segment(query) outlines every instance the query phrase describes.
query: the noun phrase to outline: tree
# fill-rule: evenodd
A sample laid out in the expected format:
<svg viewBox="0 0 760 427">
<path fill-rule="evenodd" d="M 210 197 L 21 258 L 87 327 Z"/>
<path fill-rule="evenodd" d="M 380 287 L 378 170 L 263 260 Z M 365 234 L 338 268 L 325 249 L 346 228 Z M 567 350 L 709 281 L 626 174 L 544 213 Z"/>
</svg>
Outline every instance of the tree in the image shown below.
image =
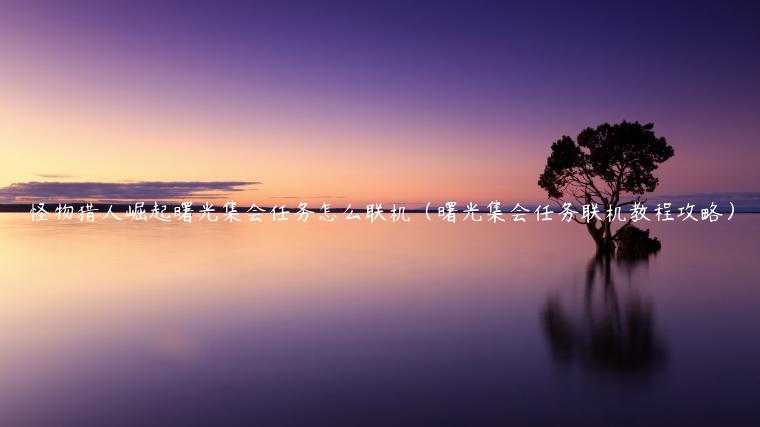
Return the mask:
<svg viewBox="0 0 760 427">
<path fill-rule="evenodd" d="M 600 212 L 601 220 L 592 215 L 586 219 L 573 218 L 575 221 L 585 225 L 600 252 L 610 253 L 614 252 L 617 232 L 613 232 L 612 221 L 607 212 L 624 206 L 642 202 L 640 196 L 655 189 L 660 181 L 653 174 L 660 164 L 673 156 L 674 151 L 664 137 L 657 137 L 653 131 L 654 124 L 650 123 L 644 125 L 624 121 L 613 125 L 605 123 L 594 128 L 587 128 L 580 133 L 575 142 L 570 136 L 565 136 L 553 143 L 544 171 L 539 178 L 538 185 L 547 191 L 549 198 L 561 204 L 568 203 L 575 205 L 598 205 Z"/>
</svg>

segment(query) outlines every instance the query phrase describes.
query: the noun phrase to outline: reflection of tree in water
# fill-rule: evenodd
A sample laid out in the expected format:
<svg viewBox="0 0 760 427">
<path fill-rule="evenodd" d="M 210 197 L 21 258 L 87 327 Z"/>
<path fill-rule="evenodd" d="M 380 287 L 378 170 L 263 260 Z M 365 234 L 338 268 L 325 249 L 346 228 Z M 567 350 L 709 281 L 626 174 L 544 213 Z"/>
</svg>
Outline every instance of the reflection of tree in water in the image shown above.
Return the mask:
<svg viewBox="0 0 760 427">
<path fill-rule="evenodd" d="M 609 256 L 594 257 L 589 263 L 586 275 L 585 292 L 582 313 L 574 313 L 565 309 L 561 303 L 559 297 L 550 297 L 543 309 L 543 322 L 553 356 L 558 361 L 568 363 L 576 358 L 584 365 L 597 370 L 624 375 L 639 375 L 652 373 L 664 360 L 665 352 L 656 335 L 651 304 L 634 292 L 621 298 L 615 284 L 615 278 L 623 276 L 617 273 L 625 272 L 630 281 L 634 269 L 647 265 L 647 259 L 627 260 L 615 259 Z"/>
</svg>

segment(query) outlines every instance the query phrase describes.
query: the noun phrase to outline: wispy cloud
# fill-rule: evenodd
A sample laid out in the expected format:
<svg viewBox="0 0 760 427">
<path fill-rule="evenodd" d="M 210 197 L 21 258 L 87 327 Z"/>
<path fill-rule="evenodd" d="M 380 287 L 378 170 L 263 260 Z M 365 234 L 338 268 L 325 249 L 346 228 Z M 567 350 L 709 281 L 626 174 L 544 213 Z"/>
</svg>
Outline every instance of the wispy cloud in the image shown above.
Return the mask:
<svg viewBox="0 0 760 427">
<path fill-rule="evenodd" d="M 53 174 L 47 173 L 49 174 L 37 174 L 38 177 L 46 179 L 70 179 L 75 178 L 78 176 L 71 174 Z"/>
<path fill-rule="evenodd" d="M 252 181 L 213 181 L 209 182 L 191 181 L 164 182 L 158 181 L 121 182 L 34 182 L 14 183 L 5 187 L 0 187 L 0 200 L 8 202 L 47 201 L 75 201 L 79 200 L 110 201 L 146 200 L 167 201 L 182 199 L 215 198 L 223 197 L 227 194 L 247 190 L 249 186 L 258 185 L 262 182 Z"/>
</svg>

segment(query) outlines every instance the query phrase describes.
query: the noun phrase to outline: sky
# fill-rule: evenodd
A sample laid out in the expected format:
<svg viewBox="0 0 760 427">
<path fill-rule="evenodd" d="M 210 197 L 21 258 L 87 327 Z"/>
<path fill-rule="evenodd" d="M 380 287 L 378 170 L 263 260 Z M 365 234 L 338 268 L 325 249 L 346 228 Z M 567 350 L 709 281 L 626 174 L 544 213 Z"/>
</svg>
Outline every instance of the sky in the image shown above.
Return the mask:
<svg viewBox="0 0 760 427">
<path fill-rule="evenodd" d="M 0 10 L 0 195 L 6 202 L 49 197 L 50 188 L 66 188 L 72 198 L 85 189 L 105 200 L 127 196 L 197 196 L 269 205 L 300 200 L 316 203 L 421 203 L 432 201 L 545 200 L 537 182 L 553 141 L 605 122 L 633 121 L 654 122 L 656 135 L 666 137 L 677 153 L 658 170 L 660 195 L 739 194 L 752 198 L 759 191 L 760 125 L 760 6 L 747 2 L 580 3 L 560 2 L 310 2 L 76 1 L 37 2 L 3 1 Z"/>
</svg>

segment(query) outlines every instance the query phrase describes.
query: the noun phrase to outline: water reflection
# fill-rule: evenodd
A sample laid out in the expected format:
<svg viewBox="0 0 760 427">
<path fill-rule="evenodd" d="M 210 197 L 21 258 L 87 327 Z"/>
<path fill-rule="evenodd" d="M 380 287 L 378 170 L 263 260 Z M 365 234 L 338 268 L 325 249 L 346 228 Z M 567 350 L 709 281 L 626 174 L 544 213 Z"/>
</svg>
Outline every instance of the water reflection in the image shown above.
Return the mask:
<svg viewBox="0 0 760 427">
<path fill-rule="evenodd" d="M 625 378 L 644 377 L 658 371 L 664 364 L 666 353 L 662 338 L 658 336 L 654 319 L 652 303 L 639 289 L 636 277 L 637 270 L 648 269 L 648 258 L 628 259 L 605 256 L 595 256 L 589 261 L 585 276 L 585 284 L 581 307 L 574 308 L 557 294 L 549 296 L 542 310 L 543 325 L 553 359 L 558 363 L 565 365 L 576 363 L 595 372 L 608 373 Z"/>
<path fill-rule="evenodd" d="M 629 261 L 588 259 L 586 252 L 566 250 L 590 243 L 573 225 L 534 223 L 502 228 L 486 223 L 447 224 L 415 217 L 412 223 L 297 222 L 228 224 L 98 223 L 30 223 L 26 214 L 4 214 L 0 224 L 0 426 L 60 426 L 181 424 L 186 425 L 603 425 L 759 425 L 756 393 L 760 371 L 760 341 L 755 340 L 760 322 L 757 255 L 760 251 L 760 215 L 740 216 L 733 223 L 652 224 L 666 243 L 655 259 Z M 499 242 L 507 242 L 496 250 L 472 250 Z"/>
</svg>

